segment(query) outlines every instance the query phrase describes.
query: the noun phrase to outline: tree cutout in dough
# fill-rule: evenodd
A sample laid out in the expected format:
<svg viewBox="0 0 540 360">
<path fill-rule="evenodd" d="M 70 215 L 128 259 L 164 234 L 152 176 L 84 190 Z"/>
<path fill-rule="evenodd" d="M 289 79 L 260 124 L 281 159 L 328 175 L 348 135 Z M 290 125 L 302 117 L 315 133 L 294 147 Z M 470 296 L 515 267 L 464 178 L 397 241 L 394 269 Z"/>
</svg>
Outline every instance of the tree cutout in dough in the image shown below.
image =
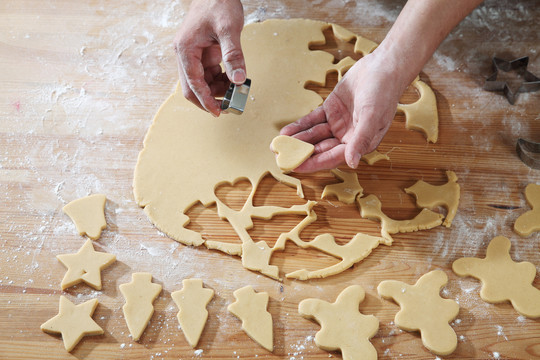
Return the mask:
<svg viewBox="0 0 540 360">
<path fill-rule="evenodd" d="M 300 140 L 290 136 L 280 135 L 271 140 L 271 149 L 276 155 L 276 162 L 279 168 L 286 173 L 290 172 L 299 166 L 314 153 L 314 145 Z"/>
<path fill-rule="evenodd" d="M 75 224 L 78 232 L 81 236 L 85 235 L 94 240 L 99 239 L 102 230 L 106 228 L 106 222 L 104 212 L 106 197 L 102 194 L 95 194 L 72 201 L 63 207 L 63 211 L 70 217 Z"/>
<path fill-rule="evenodd" d="M 102 270 L 112 264 L 116 259 L 116 255 L 95 251 L 91 240 L 87 240 L 78 252 L 73 254 L 65 254 L 57 255 L 57 259 L 68 269 L 61 283 L 62 291 L 72 286 L 83 282 L 97 290 L 101 290 L 102 286 L 101 277 L 101 270 Z"/>
<path fill-rule="evenodd" d="M 381 224 L 381 233 L 384 239 L 386 245 L 391 245 L 393 241 L 391 234 L 411 232 L 428 229 L 441 225 L 444 216 L 425 208 L 414 218 L 410 220 L 395 220 L 390 218 L 382 212 L 382 205 L 379 199 L 374 195 L 370 195 L 362 198 L 357 198 L 357 203 L 360 208 L 361 216 L 364 218 L 380 220 Z"/>
<path fill-rule="evenodd" d="M 436 98 L 432 89 L 417 77 L 412 84 L 418 91 L 421 97 L 414 103 L 410 104 L 398 104 L 397 111 L 404 113 L 406 120 L 406 128 L 412 130 L 416 130 L 424 133 L 428 141 L 434 143 L 438 141 L 438 116 Z"/>
<path fill-rule="evenodd" d="M 536 231 L 540 231 L 540 185 L 535 184 L 531 183 L 532 184 L 528 184 L 525 190 L 525 197 L 529 206 L 531 207 L 531 210 L 526 212 L 518 217 L 514 225 L 514 229 L 516 233 L 523 237 L 526 237 Z"/>
<path fill-rule="evenodd" d="M 256 293 L 251 286 L 246 286 L 233 292 L 236 301 L 228 306 L 228 311 L 237 317 L 242 321 L 242 328 L 248 336 L 258 343 L 266 349 L 271 352 L 273 351 L 273 326 L 271 314 L 267 311 L 267 307 L 269 298 L 268 293 L 264 292 Z"/>
<path fill-rule="evenodd" d="M 383 160 L 390 160 L 389 156 L 387 154 L 383 154 L 379 152 L 375 149 L 373 152 L 366 154 L 362 156 L 361 160 L 365 161 L 368 165 L 373 165 L 377 162 Z"/>
<path fill-rule="evenodd" d="M 187 340 L 191 347 L 196 347 L 205 325 L 208 317 L 208 313 L 206 307 L 214 295 L 214 291 L 207 288 L 203 288 L 203 282 L 199 279 L 184 279 L 182 290 L 176 291 L 171 294 L 172 298 L 180 310 L 177 315 L 179 323 Z"/>
<path fill-rule="evenodd" d="M 162 286 L 158 284 L 152 283 L 152 275 L 148 273 L 132 273 L 132 282 L 119 285 L 120 290 L 126 301 L 123 307 L 123 311 L 126 322 L 131 335 L 134 341 L 138 341 L 146 328 L 154 312 L 153 303 L 162 290 Z"/>
<path fill-rule="evenodd" d="M 509 239 L 503 236 L 499 236 L 492 239 L 487 249 L 487 253 L 485 259 L 473 258 L 462 258 L 455 261 L 452 266 L 453 271 L 460 276 L 472 276 L 480 280 L 482 284 L 480 296 L 484 301 L 491 303 L 498 303 L 510 301 L 515 310 L 526 317 L 532 318 L 536 318 L 540 317 L 540 290 L 536 288 L 532 285 L 536 275 L 536 268 L 532 263 L 526 262 L 522 262 L 518 263 L 513 261 L 509 253 L 511 247 L 511 243 Z"/>
<path fill-rule="evenodd" d="M 443 225 L 449 228 L 456 214 L 460 197 L 460 187 L 457 183 L 457 175 L 452 171 L 447 171 L 448 182 L 446 184 L 439 186 L 432 185 L 420 180 L 411 187 L 404 189 L 407 194 L 413 194 L 416 198 L 416 202 L 419 207 L 427 208 L 432 210 L 438 206 L 443 206 L 448 210 Z"/>
<path fill-rule="evenodd" d="M 385 298 L 394 300 L 402 308 L 395 316 L 394 322 L 401 329 L 409 331 L 420 331 L 423 345 L 432 352 L 438 355 L 449 355 L 457 348 L 457 336 L 449 323 L 458 315 L 459 307 L 455 300 L 440 298 L 440 291 L 448 283 L 448 277 L 443 271 L 435 270 L 424 275 L 413 285 L 409 285 L 400 281 L 388 280 L 381 282 L 377 288 L 379 295 Z"/>
<path fill-rule="evenodd" d="M 358 177 L 356 172 L 347 172 L 337 169 L 330 171 L 339 179 L 343 181 L 341 183 L 333 184 L 325 186 L 321 196 L 322 200 L 326 198 L 330 195 L 336 196 L 340 202 L 347 204 L 351 204 L 355 201 L 357 196 L 363 196 L 363 187 L 359 184 Z"/>
<path fill-rule="evenodd" d="M 321 330 L 315 335 L 315 342 L 319 348 L 329 351 L 341 350 L 343 360 L 360 360 L 377 359 L 377 353 L 375 348 L 369 341 L 378 331 L 379 323 L 378 319 L 371 315 L 364 315 L 359 310 L 359 304 L 365 299 L 365 292 L 361 286 L 357 285 L 351 285 L 341 292 L 334 303 L 329 303 L 325 301 L 317 299 L 306 299 L 301 301 L 298 308 L 300 315 L 309 319 L 313 319 L 321 325 Z"/>
<path fill-rule="evenodd" d="M 96 335 L 100 335 L 104 333 L 103 329 L 91 318 L 98 304 L 98 299 L 92 299 L 76 306 L 64 296 L 60 296 L 59 313 L 49 320 L 41 325 L 41 330 L 47 333 L 56 334 L 61 334 L 65 348 L 70 353 L 84 336 Z"/>
</svg>

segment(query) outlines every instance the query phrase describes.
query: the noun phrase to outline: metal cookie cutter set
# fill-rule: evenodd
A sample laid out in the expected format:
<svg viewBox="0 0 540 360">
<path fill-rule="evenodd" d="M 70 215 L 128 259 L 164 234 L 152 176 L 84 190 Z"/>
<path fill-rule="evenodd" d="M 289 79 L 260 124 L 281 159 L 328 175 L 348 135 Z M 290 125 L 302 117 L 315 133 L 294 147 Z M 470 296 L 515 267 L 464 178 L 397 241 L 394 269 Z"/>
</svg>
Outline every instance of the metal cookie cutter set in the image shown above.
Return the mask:
<svg viewBox="0 0 540 360">
<path fill-rule="evenodd" d="M 520 138 L 517 142 L 516 147 L 516 151 L 520 159 L 528 166 L 535 169 L 540 169 L 540 143 L 537 143 Z"/>
<path fill-rule="evenodd" d="M 221 109 L 226 113 L 230 112 L 238 115 L 242 114 L 244 110 L 246 105 L 251 84 L 251 79 L 247 79 L 242 85 L 236 85 L 232 82 L 222 101 Z"/>
</svg>

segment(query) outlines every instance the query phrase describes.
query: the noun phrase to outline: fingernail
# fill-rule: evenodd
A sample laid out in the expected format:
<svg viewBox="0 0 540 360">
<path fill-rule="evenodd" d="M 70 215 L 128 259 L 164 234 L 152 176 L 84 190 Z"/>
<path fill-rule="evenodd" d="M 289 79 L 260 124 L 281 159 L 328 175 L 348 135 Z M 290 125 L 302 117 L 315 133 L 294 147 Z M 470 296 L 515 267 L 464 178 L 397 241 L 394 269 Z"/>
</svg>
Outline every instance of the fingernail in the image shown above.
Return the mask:
<svg viewBox="0 0 540 360">
<path fill-rule="evenodd" d="M 246 75 L 243 69 L 237 69 L 233 71 L 232 75 L 232 79 L 233 83 L 237 84 L 241 84 L 245 82 L 246 78 Z"/>
<path fill-rule="evenodd" d="M 352 162 L 351 167 L 355 169 L 358 167 L 361 157 L 361 155 L 357 153 L 355 153 L 352 158 Z"/>
</svg>

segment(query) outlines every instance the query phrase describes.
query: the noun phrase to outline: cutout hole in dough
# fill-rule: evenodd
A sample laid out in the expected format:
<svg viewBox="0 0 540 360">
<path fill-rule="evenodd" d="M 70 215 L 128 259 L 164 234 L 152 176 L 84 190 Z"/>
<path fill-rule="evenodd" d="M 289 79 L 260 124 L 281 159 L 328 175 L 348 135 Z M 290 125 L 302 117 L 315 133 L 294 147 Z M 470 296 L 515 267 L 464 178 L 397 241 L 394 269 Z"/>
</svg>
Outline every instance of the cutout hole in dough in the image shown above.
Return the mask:
<svg viewBox="0 0 540 360">
<path fill-rule="evenodd" d="M 241 179 L 233 184 L 227 182 L 220 185 L 215 189 L 215 193 L 218 198 L 226 205 L 230 208 L 236 211 L 240 211 L 243 207 L 252 189 L 251 183 L 246 179 Z"/>
<path fill-rule="evenodd" d="M 270 260 L 270 264 L 279 267 L 281 273 L 286 274 L 302 269 L 306 269 L 309 271 L 314 271 L 323 268 L 327 268 L 340 262 L 340 260 L 319 250 L 311 248 L 303 249 L 288 241 L 286 244 L 284 251 L 278 251 L 274 252 Z M 309 241 L 306 237 L 304 240 Z"/>
<path fill-rule="evenodd" d="M 260 182 L 253 199 L 253 205 L 257 207 L 260 206 L 284 206 L 288 207 L 294 205 L 304 205 L 307 199 L 312 199 L 311 194 L 304 192 L 306 196 L 305 200 L 297 196 L 297 190 L 274 179 L 271 175 L 267 175 Z M 295 199 L 292 202 L 291 199 Z"/>
<path fill-rule="evenodd" d="M 206 240 L 218 241 L 228 243 L 240 244 L 241 243 L 238 236 L 228 221 L 221 219 L 217 213 L 217 209 L 215 205 L 206 208 L 199 202 L 190 208 L 185 214 L 190 218 L 190 222 L 186 227 L 187 229 L 201 233 L 203 238 Z"/>
<path fill-rule="evenodd" d="M 323 30 L 323 32 L 325 39 L 325 44 L 311 44 L 309 47 L 310 50 L 320 50 L 325 51 L 333 55 L 334 59 L 333 64 L 337 64 L 341 60 L 347 57 L 351 57 L 355 61 L 359 60 L 362 56 L 362 55 L 354 52 L 356 42 L 356 38 L 354 38 L 349 41 L 343 41 L 338 39 L 334 34 L 332 27 L 328 27 L 327 29 Z"/>
<path fill-rule="evenodd" d="M 319 95 L 324 99 L 326 99 L 330 93 L 331 93 L 338 82 L 338 71 L 331 71 L 327 73 L 325 82 L 324 86 L 317 83 L 308 81 L 305 85 L 304 88 L 315 92 Z"/>
<path fill-rule="evenodd" d="M 412 104 L 416 102 L 420 99 L 420 95 L 418 89 L 417 91 L 416 87 L 411 84 L 406 89 L 402 95 L 399 101 L 399 103 L 404 104 Z"/>
<path fill-rule="evenodd" d="M 265 241 L 271 249 L 274 246 L 280 234 L 289 232 L 305 218 L 306 214 L 296 215 L 278 215 L 269 220 L 252 218 L 254 227 L 248 231 L 250 236 L 254 242 Z M 308 241 L 303 236 L 302 239 Z"/>
</svg>

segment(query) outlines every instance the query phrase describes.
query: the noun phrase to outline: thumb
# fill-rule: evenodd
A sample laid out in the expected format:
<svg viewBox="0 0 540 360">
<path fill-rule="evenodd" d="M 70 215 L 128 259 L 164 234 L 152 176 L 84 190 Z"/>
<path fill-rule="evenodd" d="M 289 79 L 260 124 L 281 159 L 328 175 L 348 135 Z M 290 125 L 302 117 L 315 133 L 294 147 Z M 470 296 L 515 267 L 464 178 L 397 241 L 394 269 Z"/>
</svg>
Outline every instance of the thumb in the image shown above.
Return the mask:
<svg viewBox="0 0 540 360">
<path fill-rule="evenodd" d="M 361 157 L 367 153 L 372 141 L 372 137 L 360 131 L 355 131 L 352 140 L 346 144 L 345 153 L 345 160 L 348 166 L 353 169 L 357 168 L 361 159 Z M 358 128 L 354 130 L 359 130 Z"/>
<path fill-rule="evenodd" d="M 241 48 L 240 37 L 240 31 L 237 33 L 233 33 L 227 34 L 219 38 L 223 62 L 227 76 L 232 83 L 239 85 L 244 83 L 246 79 L 246 73 L 244 56 Z"/>
</svg>

